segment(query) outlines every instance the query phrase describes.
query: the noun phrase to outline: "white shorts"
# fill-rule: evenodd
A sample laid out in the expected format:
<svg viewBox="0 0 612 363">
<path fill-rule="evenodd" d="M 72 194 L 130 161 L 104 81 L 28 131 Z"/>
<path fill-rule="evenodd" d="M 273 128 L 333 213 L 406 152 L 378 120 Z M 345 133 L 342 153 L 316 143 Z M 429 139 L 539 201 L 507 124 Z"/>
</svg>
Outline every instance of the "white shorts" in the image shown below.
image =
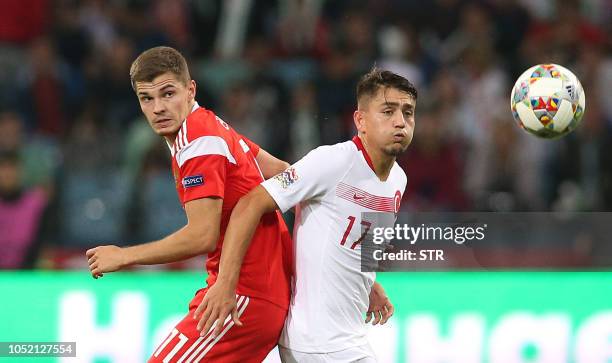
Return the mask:
<svg viewBox="0 0 612 363">
<path fill-rule="evenodd" d="M 335 352 L 327 353 L 314 353 L 300 352 L 279 346 L 279 351 L 282 363 L 377 363 L 375 356 L 369 344 L 366 345 L 358 346 Z"/>
</svg>

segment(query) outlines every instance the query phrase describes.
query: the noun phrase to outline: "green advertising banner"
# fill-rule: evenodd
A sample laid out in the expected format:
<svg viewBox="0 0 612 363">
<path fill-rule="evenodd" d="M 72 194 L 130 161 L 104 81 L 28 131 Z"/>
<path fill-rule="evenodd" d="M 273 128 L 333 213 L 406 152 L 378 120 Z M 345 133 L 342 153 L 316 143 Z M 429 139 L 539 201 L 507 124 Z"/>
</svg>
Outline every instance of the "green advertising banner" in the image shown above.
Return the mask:
<svg viewBox="0 0 612 363">
<path fill-rule="evenodd" d="M 477 273 L 462 272 L 458 273 L 383 273 L 377 275 L 395 305 L 396 313 L 387 325 L 369 328 L 369 338 L 380 362 L 447 363 L 612 363 L 612 272 L 565 273 L 549 272 L 511 272 Z M 93 280 L 86 272 L 64 273 L 0 272 L 1 306 L 0 354 L 4 354 L 7 342 L 76 342 L 76 357 L 0 357 L 0 362 L 144 362 L 155 347 L 187 311 L 187 305 L 194 293 L 203 285 L 203 273 L 166 273 L 154 272 L 110 274 L 99 280 Z M 266 362 L 279 362 L 278 358 L 272 354 Z"/>
</svg>

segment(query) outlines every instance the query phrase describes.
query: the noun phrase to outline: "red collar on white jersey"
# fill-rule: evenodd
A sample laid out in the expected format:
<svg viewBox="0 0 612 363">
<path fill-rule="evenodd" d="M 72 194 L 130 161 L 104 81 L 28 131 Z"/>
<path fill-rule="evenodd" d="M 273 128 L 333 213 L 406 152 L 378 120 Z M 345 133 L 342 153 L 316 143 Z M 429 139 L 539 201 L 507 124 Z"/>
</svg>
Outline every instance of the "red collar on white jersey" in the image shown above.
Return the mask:
<svg viewBox="0 0 612 363">
<path fill-rule="evenodd" d="M 361 151 L 367 163 L 371 169 L 375 172 L 375 170 L 371 159 L 360 138 L 357 135 L 352 138 L 352 140 L 355 144 L 357 147 L 357 149 Z"/>
</svg>

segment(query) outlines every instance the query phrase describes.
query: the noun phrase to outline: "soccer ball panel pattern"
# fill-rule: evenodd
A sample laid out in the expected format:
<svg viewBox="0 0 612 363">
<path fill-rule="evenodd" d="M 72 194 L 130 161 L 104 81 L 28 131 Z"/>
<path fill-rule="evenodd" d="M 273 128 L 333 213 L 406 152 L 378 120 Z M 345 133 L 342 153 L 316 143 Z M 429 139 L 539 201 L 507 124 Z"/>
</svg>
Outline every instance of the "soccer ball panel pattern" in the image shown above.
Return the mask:
<svg viewBox="0 0 612 363">
<path fill-rule="evenodd" d="M 519 126 L 528 132 L 542 138 L 558 138 L 571 132 L 578 126 L 585 110 L 585 94 L 577 77 L 569 70 L 559 65 L 553 64 L 540 64 L 527 69 L 517 80 L 512 90 L 510 99 L 512 114 Z"/>
</svg>

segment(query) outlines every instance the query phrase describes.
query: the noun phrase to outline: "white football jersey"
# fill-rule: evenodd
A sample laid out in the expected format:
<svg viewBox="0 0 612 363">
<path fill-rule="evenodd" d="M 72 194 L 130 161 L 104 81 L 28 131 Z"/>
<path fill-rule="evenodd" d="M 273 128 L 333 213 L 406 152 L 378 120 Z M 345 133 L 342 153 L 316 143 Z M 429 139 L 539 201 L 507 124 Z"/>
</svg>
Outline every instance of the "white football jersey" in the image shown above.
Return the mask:
<svg viewBox="0 0 612 363">
<path fill-rule="evenodd" d="M 361 272 L 362 213 L 367 212 L 397 213 L 407 179 L 402 169 L 395 162 L 387 180 L 383 182 L 376 176 L 371 161 L 358 137 L 354 137 L 352 141 L 317 148 L 282 173 L 262 183 L 283 212 L 297 205 L 294 229 L 295 261 L 295 284 L 289 312 L 279 345 L 300 352 L 322 353 L 333 352 L 367 344 L 364 317 L 369 304 L 369 294 L 375 279 L 375 272 Z"/>
</svg>

